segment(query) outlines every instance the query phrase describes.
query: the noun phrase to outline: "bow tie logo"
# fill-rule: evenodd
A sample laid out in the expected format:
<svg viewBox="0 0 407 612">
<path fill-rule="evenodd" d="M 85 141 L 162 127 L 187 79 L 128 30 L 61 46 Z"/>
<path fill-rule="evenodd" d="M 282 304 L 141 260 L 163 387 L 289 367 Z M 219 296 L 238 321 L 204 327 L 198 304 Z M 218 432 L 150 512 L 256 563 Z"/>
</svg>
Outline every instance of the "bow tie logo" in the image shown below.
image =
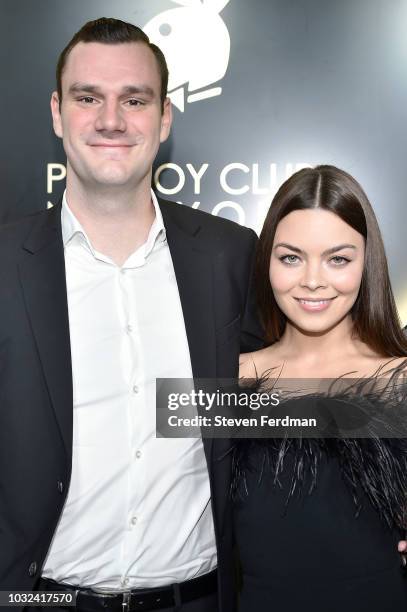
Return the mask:
<svg viewBox="0 0 407 612">
<path fill-rule="evenodd" d="M 222 10 L 230 0 L 171 0 L 174 4 L 182 5 L 160 13 L 154 17 L 145 25 L 143 29 L 153 43 L 159 46 L 166 58 L 169 69 L 169 79 L 168 94 L 172 102 L 180 111 L 184 112 L 185 104 L 220 95 L 222 91 L 222 86 L 211 86 L 223 78 L 228 67 L 230 52 L 230 38 L 228 30 L 220 15 Z"/>
</svg>

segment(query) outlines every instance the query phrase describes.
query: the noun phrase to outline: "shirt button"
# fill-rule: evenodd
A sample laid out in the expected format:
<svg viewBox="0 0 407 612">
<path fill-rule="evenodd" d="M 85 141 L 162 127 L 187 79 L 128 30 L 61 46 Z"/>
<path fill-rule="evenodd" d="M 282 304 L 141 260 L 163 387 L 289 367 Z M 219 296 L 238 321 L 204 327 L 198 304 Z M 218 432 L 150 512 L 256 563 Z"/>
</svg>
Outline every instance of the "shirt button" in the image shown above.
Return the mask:
<svg viewBox="0 0 407 612">
<path fill-rule="evenodd" d="M 35 561 L 30 564 L 28 571 L 29 576 L 32 577 L 36 574 L 37 570 L 37 564 Z"/>
<path fill-rule="evenodd" d="M 128 578 L 124 578 L 122 581 L 122 585 L 125 586 L 129 584 L 129 580 Z"/>
<path fill-rule="evenodd" d="M 138 520 L 136 516 L 133 516 L 131 519 L 131 523 L 133 526 L 137 524 L 137 520 Z"/>
<path fill-rule="evenodd" d="M 133 393 L 137 394 L 139 391 L 139 387 L 136 385 L 134 385 L 132 389 L 133 391 Z"/>
<path fill-rule="evenodd" d="M 142 454 L 143 453 L 139 450 L 137 450 L 135 454 L 136 458 L 139 458 L 137 459 L 141 458 Z"/>
<path fill-rule="evenodd" d="M 57 486 L 59 493 L 61 493 L 62 494 L 64 490 L 64 486 L 62 481 L 58 481 Z"/>
<path fill-rule="evenodd" d="M 129 323 L 126 327 L 126 331 L 129 333 L 131 333 L 133 330 L 132 326 Z"/>
</svg>

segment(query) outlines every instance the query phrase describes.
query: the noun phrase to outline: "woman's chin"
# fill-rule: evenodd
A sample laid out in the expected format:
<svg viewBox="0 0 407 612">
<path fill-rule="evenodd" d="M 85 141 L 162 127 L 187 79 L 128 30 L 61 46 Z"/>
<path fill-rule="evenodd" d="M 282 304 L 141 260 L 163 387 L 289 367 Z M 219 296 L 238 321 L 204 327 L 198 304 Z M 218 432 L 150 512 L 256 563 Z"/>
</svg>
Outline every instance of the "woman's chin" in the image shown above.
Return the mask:
<svg viewBox="0 0 407 612">
<path fill-rule="evenodd" d="M 345 313 L 344 317 L 337 319 L 338 318 L 333 319 L 330 317 L 317 316 L 319 317 L 287 317 L 290 325 L 296 330 L 304 335 L 312 337 L 320 337 L 330 332 L 343 323 L 347 316 Z"/>
</svg>

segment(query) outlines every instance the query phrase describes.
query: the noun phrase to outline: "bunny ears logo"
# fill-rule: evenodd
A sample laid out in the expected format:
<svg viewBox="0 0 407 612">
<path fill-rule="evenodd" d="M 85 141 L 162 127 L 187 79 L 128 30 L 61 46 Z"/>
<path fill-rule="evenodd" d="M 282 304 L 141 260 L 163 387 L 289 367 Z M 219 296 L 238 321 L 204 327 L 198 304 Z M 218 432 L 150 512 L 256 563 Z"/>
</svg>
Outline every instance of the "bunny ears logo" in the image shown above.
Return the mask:
<svg viewBox="0 0 407 612">
<path fill-rule="evenodd" d="M 228 66 L 230 51 L 230 40 L 229 33 L 220 13 L 230 0 L 170 0 L 174 3 L 181 6 L 160 13 L 151 19 L 143 28 L 152 42 L 158 45 L 165 55 L 169 68 L 170 75 L 169 79 L 168 94 L 172 102 L 180 111 L 184 112 L 185 104 L 220 95 L 223 89 L 219 86 L 210 87 L 224 77 Z"/>
</svg>

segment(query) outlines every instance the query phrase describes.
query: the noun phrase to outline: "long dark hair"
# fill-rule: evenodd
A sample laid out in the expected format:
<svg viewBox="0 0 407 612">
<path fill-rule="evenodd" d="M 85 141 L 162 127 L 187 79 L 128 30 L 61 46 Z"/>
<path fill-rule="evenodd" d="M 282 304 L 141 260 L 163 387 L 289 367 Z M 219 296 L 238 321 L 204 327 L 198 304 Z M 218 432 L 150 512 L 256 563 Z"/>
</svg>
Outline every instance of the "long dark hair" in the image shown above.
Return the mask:
<svg viewBox="0 0 407 612">
<path fill-rule="evenodd" d="M 391 287 L 383 242 L 375 215 L 367 197 L 361 186 L 351 175 L 333 166 L 321 165 L 314 168 L 305 168 L 292 175 L 280 188 L 273 200 L 265 220 L 258 245 L 255 274 L 257 294 L 261 317 L 265 329 L 267 342 L 272 343 L 280 339 L 286 326 L 286 317 L 279 308 L 274 297 L 269 278 L 270 260 L 276 229 L 280 221 L 292 211 L 318 208 L 332 212 L 363 236 L 365 240 L 365 262 L 358 296 L 351 310 L 354 334 L 379 354 L 385 356 L 407 356 L 407 339 L 402 331 Z"/>
</svg>

